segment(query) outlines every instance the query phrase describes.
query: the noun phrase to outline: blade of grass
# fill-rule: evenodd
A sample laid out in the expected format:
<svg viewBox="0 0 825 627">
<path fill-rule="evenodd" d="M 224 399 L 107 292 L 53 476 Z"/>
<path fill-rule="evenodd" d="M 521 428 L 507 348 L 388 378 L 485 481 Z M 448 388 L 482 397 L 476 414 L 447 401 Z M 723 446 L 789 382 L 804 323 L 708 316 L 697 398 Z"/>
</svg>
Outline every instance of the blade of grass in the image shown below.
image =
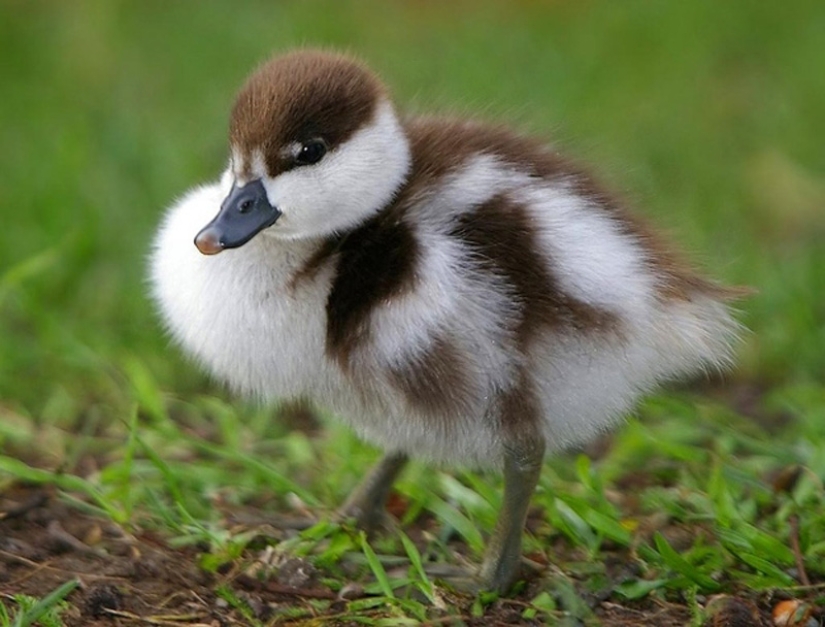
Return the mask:
<svg viewBox="0 0 825 627">
<path fill-rule="evenodd" d="M 654 541 L 656 548 L 664 563 L 670 568 L 706 590 L 714 591 L 719 589 L 719 584 L 707 575 L 701 572 L 694 566 L 676 552 L 670 545 L 661 533 L 657 532 L 654 536 Z"/>
<path fill-rule="evenodd" d="M 57 262 L 62 245 L 53 247 L 31 256 L 12 266 L 0 276 L 0 307 L 11 290 L 19 285 L 29 278 L 43 273 Z"/>
<path fill-rule="evenodd" d="M 433 496 L 428 505 L 429 509 L 439 518 L 458 532 L 463 537 L 475 554 L 480 554 L 483 550 L 484 543 L 481 533 L 475 525 L 458 509 L 437 496 Z"/>
<path fill-rule="evenodd" d="M 66 582 L 38 601 L 30 608 L 26 611 L 18 615 L 13 624 L 13 627 L 28 627 L 37 621 L 47 612 L 53 608 L 77 587 L 79 583 L 78 579 L 74 579 Z"/>
<path fill-rule="evenodd" d="M 393 599 L 396 597 L 390 584 L 389 579 L 383 566 L 367 540 L 365 532 L 361 531 L 359 534 L 359 542 L 368 564 L 380 586 L 382 591 L 386 597 Z"/>
<path fill-rule="evenodd" d="M 431 603 L 435 602 L 433 585 L 426 573 L 424 569 L 420 554 L 417 548 L 405 533 L 399 530 L 398 534 L 406 553 L 410 560 L 413 570 L 417 576 L 418 580 L 416 583 L 421 591 Z"/>
<path fill-rule="evenodd" d="M 265 463 L 250 455 L 234 450 L 228 450 L 223 447 L 181 433 L 181 439 L 197 450 L 225 460 L 237 463 L 263 477 L 273 488 L 283 492 L 293 492 L 310 506 L 316 507 L 321 505 L 320 501 L 309 491 L 289 479 Z"/>
<path fill-rule="evenodd" d="M 78 476 L 53 472 L 32 467 L 20 460 L 6 456 L 0 455 L 0 472 L 8 474 L 20 480 L 38 484 L 52 484 L 65 491 L 82 493 L 95 502 L 99 507 L 105 511 L 106 515 L 116 522 L 123 523 L 128 520 L 126 514 L 118 508 L 92 483 Z"/>
</svg>

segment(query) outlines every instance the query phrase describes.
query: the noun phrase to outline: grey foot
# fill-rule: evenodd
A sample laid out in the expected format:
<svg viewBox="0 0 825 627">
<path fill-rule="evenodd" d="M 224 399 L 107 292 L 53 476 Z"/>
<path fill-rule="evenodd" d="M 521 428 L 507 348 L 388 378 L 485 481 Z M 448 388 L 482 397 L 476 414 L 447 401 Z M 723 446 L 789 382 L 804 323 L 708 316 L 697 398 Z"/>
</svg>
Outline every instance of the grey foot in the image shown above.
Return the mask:
<svg viewBox="0 0 825 627">
<path fill-rule="evenodd" d="M 442 581 L 455 591 L 466 594 L 476 595 L 482 592 L 494 592 L 502 596 L 507 594 L 517 582 L 535 577 L 544 570 L 543 566 L 525 558 L 520 559 L 510 573 L 503 573 L 499 570 L 499 576 L 495 577 L 478 570 L 449 564 L 425 564 L 425 572 L 431 578 Z"/>
<path fill-rule="evenodd" d="M 355 519 L 357 526 L 369 533 L 382 530 L 392 530 L 397 526 L 394 520 L 386 513 L 385 504 L 394 481 L 406 463 L 407 459 L 406 455 L 398 453 L 389 453 L 383 457 L 356 488 L 338 511 L 336 517 L 340 520 Z"/>
<path fill-rule="evenodd" d="M 398 528 L 398 524 L 396 520 L 386 512 L 383 506 L 371 507 L 365 508 L 359 504 L 353 504 L 347 503 L 336 511 L 333 518 L 336 522 L 343 523 L 353 520 L 357 528 L 364 531 L 369 535 L 377 533 L 390 533 L 394 531 Z"/>
</svg>

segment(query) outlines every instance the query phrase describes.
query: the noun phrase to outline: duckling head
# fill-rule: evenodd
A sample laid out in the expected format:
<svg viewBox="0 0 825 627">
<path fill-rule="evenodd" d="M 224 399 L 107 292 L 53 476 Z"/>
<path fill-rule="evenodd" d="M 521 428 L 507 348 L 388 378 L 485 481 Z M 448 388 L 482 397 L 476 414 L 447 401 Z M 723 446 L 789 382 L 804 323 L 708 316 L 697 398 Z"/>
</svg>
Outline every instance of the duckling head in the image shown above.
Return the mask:
<svg viewBox="0 0 825 627">
<path fill-rule="evenodd" d="M 203 254 L 212 254 L 244 245 L 258 234 L 285 239 L 322 237 L 354 228 L 388 203 L 404 181 L 410 166 L 410 145 L 382 83 L 358 61 L 344 55 L 306 49 L 272 59 L 253 72 L 237 96 L 230 118 L 230 164 L 226 174 L 232 185 L 215 218 L 198 233 L 194 243 Z"/>
</svg>

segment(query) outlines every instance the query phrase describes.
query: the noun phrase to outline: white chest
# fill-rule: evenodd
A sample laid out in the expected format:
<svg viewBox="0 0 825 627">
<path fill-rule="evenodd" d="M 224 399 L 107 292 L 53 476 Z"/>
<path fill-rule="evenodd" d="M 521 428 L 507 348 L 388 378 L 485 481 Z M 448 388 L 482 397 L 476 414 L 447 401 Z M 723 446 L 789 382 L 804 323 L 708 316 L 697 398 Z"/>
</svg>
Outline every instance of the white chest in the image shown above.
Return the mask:
<svg viewBox="0 0 825 627">
<path fill-rule="evenodd" d="M 293 289 L 289 283 L 311 249 L 260 237 L 242 248 L 211 257 L 201 256 L 192 243 L 193 236 L 212 216 L 220 202 L 222 190 L 216 185 L 196 190 L 171 209 L 156 239 L 152 265 L 153 293 L 169 329 L 182 346 L 216 376 L 243 394 L 263 398 L 283 397 L 304 394 L 309 390 L 324 390 L 333 385 L 336 375 L 324 356 L 327 282 L 320 276 Z"/>
</svg>

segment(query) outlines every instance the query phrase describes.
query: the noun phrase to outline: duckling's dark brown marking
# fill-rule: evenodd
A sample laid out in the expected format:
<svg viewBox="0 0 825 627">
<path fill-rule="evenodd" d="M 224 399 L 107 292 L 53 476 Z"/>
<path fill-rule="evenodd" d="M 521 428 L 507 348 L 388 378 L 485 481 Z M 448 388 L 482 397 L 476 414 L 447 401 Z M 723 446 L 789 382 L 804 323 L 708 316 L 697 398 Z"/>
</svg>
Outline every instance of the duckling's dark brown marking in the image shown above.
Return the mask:
<svg viewBox="0 0 825 627">
<path fill-rule="evenodd" d="M 548 259 L 539 253 L 538 244 L 535 240 L 535 230 L 524 207 L 501 195 L 497 195 L 459 218 L 451 234 L 465 242 L 473 250 L 475 260 L 484 271 L 505 279 L 515 301 L 515 307 L 521 314 L 516 330 L 520 347 L 524 350 L 529 342 L 541 328 L 568 326 L 582 331 L 609 330 L 619 323 L 613 314 L 582 302 L 563 292 L 550 272 Z"/>
<path fill-rule="evenodd" d="M 416 265 L 419 245 L 410 228 L 402 219 L 401 210 L 390 210 L 377 215 L 339 241 L 334 250 L 337 257 L 337 269 L 327 301 L 327 334 L 326 347 L 327 353 L 346 369 L 352 353 L 360 344 L 368 339 L 368 319 L 372 311 L 382 302 L 399 296 L 414 286 Z"/>
<path fill-rule="evenodd" d="M 468 365 L 464 356 L 447 335 L 442 335 L 434 338 L 427 350 L 415 356 L 405 363 L 389 368 L 390 380 L 394 386 L 400 390 L 411 405 L 435 417 L 447 418 L 465 413 L 471 406 L 473 393 L 466 372 Z"/>
<path fill-rule="evenodd" d="M 400 194 L 400 203 L 405 198 L 414 198 L 432 187 L 436 180 L 458 169 L 470 158 L 479 154 L 489 154 L 520 171 L 530 172 L 534 176 L 549 182 L 563 180 L 583 197 L 594 201 L 594 207 L 610 215 L 620 230 L 638 242 L 648 253 L 647 262 L 654 274 L 665 279 L 658 286 L 658 292 L 662 300 L 689 300 L 691 295 L 702 294 L 724 300 L 734 300 L 748 294 L 749 290 L 722 286 L 699 275 L 688 261 L 680 256 L 665 238 L 642 217 L 629 211 L 616 194 L 605 189 L 583 166 L 553 151 L 544 143 L 538 139 L 517 134 L 507 127 L 484 124 L 480 122 L 433 117 L 424 117 L 408 121 L 407 126 L 413 157 L 413 168 L 410 177 L 415 183 L 404 188 Z"/>
<path fill-rule="evenodd" d="M 248 177 L 251 167 L 251 158 L 254 150 L 262 150 L 268 173 L 273 178 L 289 166 L 280 151 L 291 142 L 303 142 L 321 136 L 332 149 L 344 142 L 357 130 L 369 122 L 384 90 L 377 78 L 366 68 L 347 57 L 318 52 L 304 51 L 282 57 L 261 66 L 252 80 L 247 81 L 237 96 L 231 115 L 230 130 L 230 143 L 242 150 L 244 162 L 241 170 Z"/>
</svg>

